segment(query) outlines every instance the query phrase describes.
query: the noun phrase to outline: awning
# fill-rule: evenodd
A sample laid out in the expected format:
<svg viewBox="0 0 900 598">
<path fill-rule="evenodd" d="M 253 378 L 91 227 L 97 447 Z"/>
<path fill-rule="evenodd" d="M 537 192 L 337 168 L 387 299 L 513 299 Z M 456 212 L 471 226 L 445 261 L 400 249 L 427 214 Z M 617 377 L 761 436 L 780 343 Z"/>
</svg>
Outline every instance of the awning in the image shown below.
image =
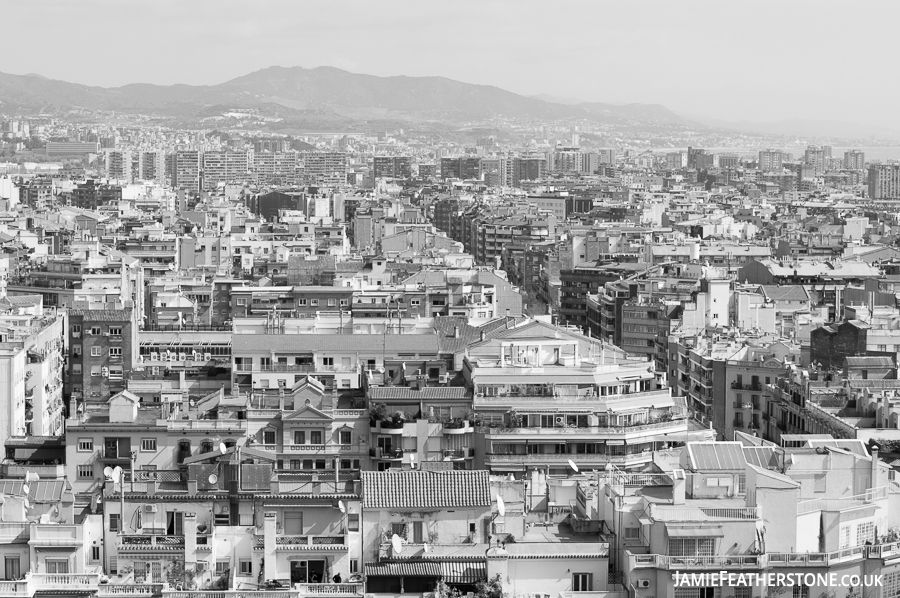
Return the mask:
<svg viewBox="0 0 900 598">
<path fill-rule="evenodd" d="M 711 537 L 723 537 L 724 533 L 721 527 L 685 527 L 671 526 L 667 525 L 666 528 L 667 533 L 670 538 L 675 537 L 683 538 L 688 537 L 702 537 L 706 538 Z"/>
<path fill-rule="evenodd" d="M 647 518 L 643 518 L 639 517 L 638 519 L 642 526 L 643 525 L 650 525 L 653 523 L 651 519 Z"/>
<path fill-rule="evenodd" d="M 455 583 L 474 584 L 478 582 L 487 580 L 486 561 L 480 561 L 444 562 L 440 563 L 444 581 L 448 583 Z"/>
<path fill-rule="evenodd" d="M 443 575 L 440 562 L 433 562 L 412 561 L 408 562 L 393 562 L 367 563 L 365 566 L 365 572 L 366 576 L 372 576 L 381 577 L 385 576 L 418 577 L 440 577 Z"/>
</svg>

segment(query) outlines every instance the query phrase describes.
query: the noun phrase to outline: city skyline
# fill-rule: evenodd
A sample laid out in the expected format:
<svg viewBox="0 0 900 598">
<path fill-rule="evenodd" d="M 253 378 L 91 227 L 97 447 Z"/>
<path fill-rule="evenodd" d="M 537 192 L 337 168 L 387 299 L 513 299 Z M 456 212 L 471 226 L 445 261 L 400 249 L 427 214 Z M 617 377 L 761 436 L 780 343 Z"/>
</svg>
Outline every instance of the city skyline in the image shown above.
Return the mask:
<svg viewBox="0 0 900 598">
<path fill-rule="evenodd" d="M 543 12 L 540 19 L 532 18 L 542 5 L 530 2 L 511 12 L 498 2 L 480 2 L 474 25 L 471 11 L 431 5 L 426 14 L 408 2 L 346 3 L 339 8 L 326 3 L 266 3 L 248 19 L 243 2 L 221 2 L 213 12 L 208 3 L 175 4 L 167 1 L 143 7 L 137 20 L 129 3 L 92 2 L 40 4 L 56 17 L 42 22 L 31 3 L 5 4 L 9 22 L 41 23 L 40 35 L 48 40 L 71 34 L 73 27 L 102 37 L 122 35 L 145 47 L 147 51 L 103 52 L 101 69 L 89 53 L 48 51 L 33 43 L 34 27 L 11 28 L 5 35 L 10 46 L 30 49 L 0 58 L 0 72 L 37 75 L 87 85 L 113 87 L 131 83 L 212 85 L 274 65 L 311 67 L 328 66 L 375 76 L 439 76 L 467 83 L 496 86 L 525 96 L 543 95 L 597 102 L 661 104 L 682 115 L 713 120 L 758 122 L 792 120 L 833 121 L 900 129 L 900 120 L 894 115 L 888 94 L 860 94 L 857 85 L 829 85 L 835 72 L 847 72 L 865 82 L 883 77 L 876 61 L 859 60 L 859 56 L 876 56 L 898 6 L 884 5 L 878 10 L 885 18 L 861 21 L 844 18 L 844 6 L 833 2 L 761 3 L 757 11 L 742 13 L 738 22 L 723 21 L 712 3 L 697 2 L 686 8 L 658 2 L 651 11 L 625 4 L 572 3 L 568 12 Z M 841 43 L 860 50 L 856 52 L 829 51 L 826 36 L 839 25 Z M 504 52 L 503 69 L 484 57 L 496 52 Z M 768 7 L 777 10 L 778 19 L 770 19 Z M 199 61 L 183 60 L 184 56 L 198 56 Z M 563 55 L 584 60 L 562 60 Z"/>
</svg>

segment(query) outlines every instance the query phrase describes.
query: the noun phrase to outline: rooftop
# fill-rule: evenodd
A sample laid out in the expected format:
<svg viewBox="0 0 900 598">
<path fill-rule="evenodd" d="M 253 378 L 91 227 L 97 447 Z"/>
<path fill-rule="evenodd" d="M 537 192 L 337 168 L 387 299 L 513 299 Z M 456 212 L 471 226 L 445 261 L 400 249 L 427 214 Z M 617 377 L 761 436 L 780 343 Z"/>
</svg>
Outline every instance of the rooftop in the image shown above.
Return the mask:
<svg viewBox="0 0 900 598">
<path fill-rule="evenodd" d="M 375 509 L 386 508 L 429 509 L 478 507 L 483 508 L 491 507 L 491 499 L 488 471 L 400 471 L 362 472 L 363 489 L 363 508 Z"/>
</svg>

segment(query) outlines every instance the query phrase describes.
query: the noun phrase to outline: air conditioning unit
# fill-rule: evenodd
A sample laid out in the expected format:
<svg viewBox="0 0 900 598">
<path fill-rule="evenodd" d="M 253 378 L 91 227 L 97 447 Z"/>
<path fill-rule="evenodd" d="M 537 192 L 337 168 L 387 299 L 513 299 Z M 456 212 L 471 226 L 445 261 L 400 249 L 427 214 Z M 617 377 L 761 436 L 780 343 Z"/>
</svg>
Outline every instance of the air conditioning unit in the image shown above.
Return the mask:
<svg viewBox="0 0 900 598">
<path fill-rule="evenodd" d="M 230 507 L 228 504 L 224 504 L 219 507 L 219 514 L 229 514 L 230 512 Z"/>
<path fill-rule="evenodd" d="M 207 361 L 211 361 L 212 359 L 212 354 L 210 353 L 204 353 L 204 360 Z"/>
<path fill-rule="evenodd" d="M 109 375 L 109 369 L 106 367 L 102 367 L 101 370 L 101 376 L 104 377 L 108 377 Z"/>
<path fill-rule="evenodd" d="M 148 513 L 156 513 L 158 510 L 158 505 L 154 504 L 148 504 L 144 506 L 144 511 Z"/>
<path fill-rule="evenodd" d="M 150 354 L 150 359 L 154 361 L 158 361 L 159 359 L 159 353 L 154 352 Z"/>
<path fill-rule="evenodd" d="M 637 587 L 640 588 L 649 588 L 650 586 L 650 580 L 646 579 L 639 579 L 637 583 Z"/>
<path fill-rule="evenodd" d="M 152 366 L 151 369 L 151 375 L 156 376 L 160 375 L 159 374 L 159 367 L 157 366 Z"/>
<path fill-rule="evenodd" d="M 445 373 L 447 374 L 443 374 L 439 375 L 439 381 L 441 384 L 445 384 L 449 383 L 450 379 L 450 373 Z"/>
<path fill-rule="evenodd" d="M 566 420 L 565 416 L 556 416 L 554 420 L 554 424 L 557 426 L 565 426 L 566 422 Z"/>
</svg>

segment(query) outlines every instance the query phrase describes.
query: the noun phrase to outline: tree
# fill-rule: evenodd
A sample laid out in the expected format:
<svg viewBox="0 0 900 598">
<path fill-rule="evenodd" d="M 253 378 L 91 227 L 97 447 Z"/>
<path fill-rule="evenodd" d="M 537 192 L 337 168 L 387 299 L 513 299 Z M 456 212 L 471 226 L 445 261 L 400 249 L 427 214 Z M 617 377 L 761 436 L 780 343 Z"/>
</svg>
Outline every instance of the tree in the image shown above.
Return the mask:
<svg viewBox="0 0 900 598">
<path fill-rule="evenodd" d="M 476 598 L 509 598 L 509 595 L 503 591 L 503 585 L 501 579 L 501 574 L 494 575 L 494 577 L 487 581 L 481 581 L 476 584 Z"/>
</svg>

